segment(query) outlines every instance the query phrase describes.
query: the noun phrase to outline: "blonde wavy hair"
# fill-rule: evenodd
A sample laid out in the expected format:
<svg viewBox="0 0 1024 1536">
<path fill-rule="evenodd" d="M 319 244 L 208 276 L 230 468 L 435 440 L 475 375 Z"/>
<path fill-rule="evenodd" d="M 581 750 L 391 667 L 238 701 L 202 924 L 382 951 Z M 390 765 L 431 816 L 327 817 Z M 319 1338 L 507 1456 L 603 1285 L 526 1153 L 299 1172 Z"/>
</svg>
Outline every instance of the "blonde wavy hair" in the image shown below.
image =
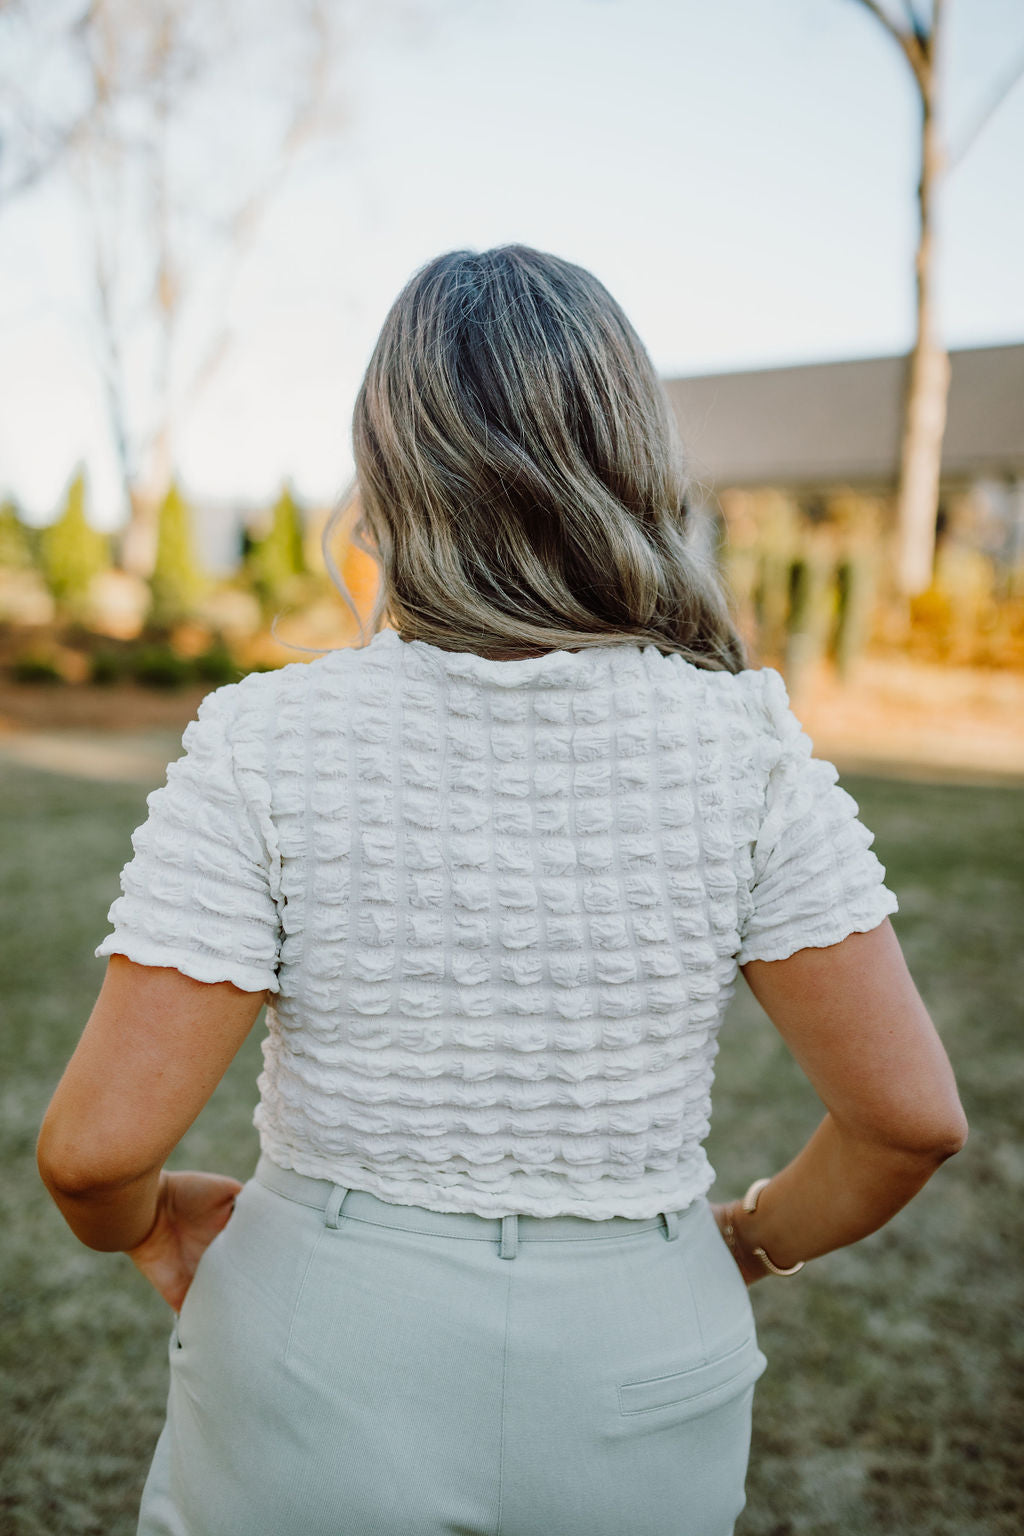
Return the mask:
<svg viewBox="0 0 1024 1536">
<path fill-rule="evenodd" d="M 372 636 L 388 623 L 404 637 L 446 649 L 506 657 L 599 646 L 652 644 L 706 669 L 739 672 L 749 664 L 713 560 L 696 549 L 689 537 L 688 478 L 673 409 L 642 343 L 618 304 L 596 277 L 580 266 L 521 244 L 506 244 L 477 253 L 460 249 L 429 260 L 406 282 L 383 323 L 355 402 L 352 425 L 355 477 L 323 529 L 322 545 L 328 569 L 354 614 L 356 609 L 327 547 L 337 520 L 353 502 L 359 513 L 349 538 L 379 563 L 381 576 L 377 602 L 366 626 Z"/>
</svg>

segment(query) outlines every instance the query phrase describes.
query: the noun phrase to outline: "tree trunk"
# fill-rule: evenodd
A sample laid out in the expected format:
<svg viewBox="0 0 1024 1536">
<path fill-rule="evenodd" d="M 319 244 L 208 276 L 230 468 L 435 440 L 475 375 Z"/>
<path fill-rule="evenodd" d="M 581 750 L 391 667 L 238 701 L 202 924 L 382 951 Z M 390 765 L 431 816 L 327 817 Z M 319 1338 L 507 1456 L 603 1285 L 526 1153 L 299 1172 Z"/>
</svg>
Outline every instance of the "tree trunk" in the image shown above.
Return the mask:
<svg viewBox="0 0 1024 1536">
<path fill-rule="evenodd" d="M 166 408 L 149 449 L 148 471 L 144 480 L 140 477 L 126 486 L 130 511 L 129 519 L 121 531 L 119 558 L 123 569 L 146 580 L 152 575 L 156 559 L 160 507 L 170 487 L 173 471 L 173 428 Z"/>
<path fill-rule="evenodd" d="M 128 487 L 129 517 L 119 532 L 118 564 L 126 572 L 144 579 L 151 577 L 155 563 L 156 555 L 159 498 L 135 485 Z"/>
<path fill-rule="evenodd" d="M 920 220 L 916 262 L 916 336 L 907 371 L 897 510 L 897 583 L 901 597 L 908 598 L 926 589 L 932 582 L 943 442 L 950 375 L 949 357 L 937 338 L 934 311 L 934 262 L 933 201 L 942 166 L 935 111 L 935 29 L 919 81 L 922 104 L 922 149 L 918 197 Z"/>
</svg>

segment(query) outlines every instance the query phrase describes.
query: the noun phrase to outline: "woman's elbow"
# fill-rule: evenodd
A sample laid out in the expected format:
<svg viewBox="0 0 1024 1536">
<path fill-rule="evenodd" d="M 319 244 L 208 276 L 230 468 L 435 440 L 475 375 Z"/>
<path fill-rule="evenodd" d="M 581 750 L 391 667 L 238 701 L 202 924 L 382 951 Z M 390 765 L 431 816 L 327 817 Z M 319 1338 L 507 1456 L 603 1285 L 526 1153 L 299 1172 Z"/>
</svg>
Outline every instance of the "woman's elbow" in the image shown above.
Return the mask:
<svg viewBox="0 0 1024 1536">
<path fill-rule="evenodd" d="M 934 1151 L 940 1161 L 944 1161 L 962 1150 L 968 1140 L 969 1126 L 964 1109 L 954 1086 L 951 1096 L 952 1101 L 944 1110 L 937 1122 Z"/>
<path fill-rule="evenodd" d="M 862 1114 L 845 1112 L 832 1105 L 831 1113 L 840 1130 L 862 1144 L 899 1159 L 938 1165 L 962 1150 L 968 1138 L 969 1126 L 963 1109 L 958 1101 L 952 1106 L 946 1106 L 940 1111 L 933 1107 L 927 1111 L 920 1105 L 891 1106 L 886 1114 L 875 1113 L 867 1117 Z"/>
<path fill-rule="evenodd" d="M 41 1179 L 50 1193 L 72 1197 L 85 1195 L 121 1182 L 109 1167 L 100 1165 L 94 1156 L 88 1156 L 80 1143 L 72 1142 L 45 1122 L 36 1143 L 36 1163 Z"/>
<path fill-rule="evenodd" d="M 968 1140 L 969 1132 L 969 1124 L 961 1105 L 958 1115 L 950 1125 L 946 1133 L 938 1144 L 937 1150 L 941 1155 L 941 1161 L 944 1161 L 962 1150 Z"/>
<path fill-rule="evenodd" d="M 930 1118 L 926 1121 L 907 1121 L 897 1130 L 885 1138 L 895 1150 L 939 1164 L 943 1163 L 963 1149 L 968 1139 L 969 1127 L 963 1107 L 958 1105 L 956 1111 L 939 1118 Z"/>
<path fill-rule="evenodd" d="M 41 1134 L 36 1143 L 36 1164 L 41 1180 L 50 1193 L 72 1194 L 80 1193 L 86 1181 L 82 1177 L 82 1171 L 56 1152 L 52 1145 Z"/>
</svg>

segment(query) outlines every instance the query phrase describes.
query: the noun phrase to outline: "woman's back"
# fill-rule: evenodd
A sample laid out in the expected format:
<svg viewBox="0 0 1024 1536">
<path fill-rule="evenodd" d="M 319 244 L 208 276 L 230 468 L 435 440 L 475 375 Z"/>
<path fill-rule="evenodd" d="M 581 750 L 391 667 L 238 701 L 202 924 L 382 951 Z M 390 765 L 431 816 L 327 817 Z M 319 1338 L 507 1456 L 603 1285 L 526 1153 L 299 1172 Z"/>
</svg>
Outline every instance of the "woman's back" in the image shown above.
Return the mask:
<svg viewBox="0 0 1024 1536">
<path fill-rule="evenodd" d="M 384 1199 L 445 1211 L 645 1217 L 686 1206 L 715 1178 L 705 1155 L 717 1034 L 740 965 L 873 928 L 898 905 L 833 765 L 814 760 L 775 670 L 709 671 L 651 647 L 599 647 L 504 662 L 403 640 L 385 628 L 363 649 L 343 650 L 215 690 L 184 737 L 189 756 L 171 767 L 109 915 L 116 930 L 96 949 L 272 992 L 256 1122 L 263 1149 L 282 1167 L 366 1189 Z"/>
</svg>

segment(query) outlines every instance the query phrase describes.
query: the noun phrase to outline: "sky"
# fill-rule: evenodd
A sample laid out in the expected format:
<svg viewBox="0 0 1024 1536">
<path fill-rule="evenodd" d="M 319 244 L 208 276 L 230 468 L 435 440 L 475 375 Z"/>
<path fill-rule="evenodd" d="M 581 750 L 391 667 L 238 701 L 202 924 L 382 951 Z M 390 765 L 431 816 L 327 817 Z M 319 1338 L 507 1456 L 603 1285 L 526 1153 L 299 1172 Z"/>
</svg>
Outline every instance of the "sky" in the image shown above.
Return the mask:
<svg viewBox="0 0 1024 1536">
<path fill-rule="evenodd" d="M 307 145 L 265 212 L 238 269 L 216 268 L 197 292 L 181 347 L 175 457 L 184 491 L 197 499 L 268 503 L 286 477 L 307 503 L 332 503 L 352 474 L 350 424 L 354 396 L 388 306 L 417 267 L 441 251 L 523 241 L 590 268 L 624 307 L 663 377 L 904 352 L 912 342 L 917 104 L 909 70 L 896 44 L 856 0 L 409 0 L 345 0 L 350 36 L 339 57 L 345 121 L 331 139 Z M 97 361 L 82 190 L 59 177 L 0 210 L 0 496 L 13 495 L 29 521 L 51 520 L 78 461 L 87 464 L 91 520 L 115 528 L 125 515 Z M 1024 80 L 1014 87 L 948 177 L 939 202 L 938 324 L 951 348 L 1024 341 L 1024 196 Z M 949 0 L 945 135 L 955 150 L 991 90 L 1024 55 L 1024 9 L 1017 0 Z M 267 83 L 289 65 L 253 35 L 246 88 L 227 113 L 214 102 L 181 183 L 197 212 L 216 203 L 220 181 L 273 142 L 276 120 Z M 200 391 L 189 385 L 190 362 L 223 317 L 233 336 L 221 365 Z M 142 349 L 137 399 L 146 394 Z"/>
</svg>

